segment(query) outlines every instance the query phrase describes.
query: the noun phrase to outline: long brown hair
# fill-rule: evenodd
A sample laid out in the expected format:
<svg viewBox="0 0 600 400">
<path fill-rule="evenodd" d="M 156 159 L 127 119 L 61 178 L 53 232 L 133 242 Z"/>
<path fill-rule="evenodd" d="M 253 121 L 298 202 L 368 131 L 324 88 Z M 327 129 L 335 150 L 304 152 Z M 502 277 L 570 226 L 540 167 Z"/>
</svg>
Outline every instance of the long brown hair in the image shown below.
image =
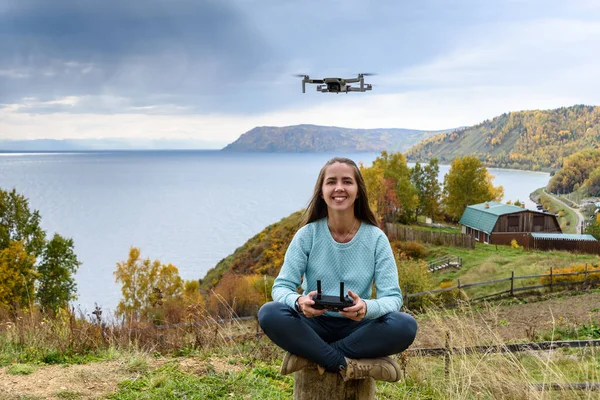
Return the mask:
<svg viewBox="0 0 600 400">
<path fill-rule="evenodd" d="M 302 226 L 323 218 L 328 215 L 327 205 L 322 197 L 322 188 L 327 167 L 335 163 L 343 163 L 353 167 L 355 179 L 357 183 L 358 189 L 357 197 L 354 204 L 354 216 L 361 221 L 366 222 L 372 225 L 378 226 L 377 220 L 369 205 L 366 186 L 360 170 L 354 161 L 350 159 L 341 157 L 334 157 L 325 163 L 318 176 L 313 195 L 304 214 Z"/>
</svg>

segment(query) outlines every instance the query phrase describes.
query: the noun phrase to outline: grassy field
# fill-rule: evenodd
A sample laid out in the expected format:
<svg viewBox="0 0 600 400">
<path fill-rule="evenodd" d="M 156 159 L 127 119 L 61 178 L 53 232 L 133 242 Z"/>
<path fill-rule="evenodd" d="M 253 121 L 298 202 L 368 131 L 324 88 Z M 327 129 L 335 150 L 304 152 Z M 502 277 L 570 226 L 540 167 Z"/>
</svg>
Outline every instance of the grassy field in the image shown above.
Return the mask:
<svg viewBox="0 0 600 400">
<path fill-rule="evenodd" d="M 188 348 L 166 353 L 137 348 L 134 342 L 117 347 L 111 346 L 87 359 L 68 357 L 58 358 L 49 364 L 39 359 L 28 362 L 10 364 L 0 369 L 0 397 L 4 399 L 77 399 L 89 398 L 108 399 L 293 399 L 293 376 L 283 376 L 278 373 L 283 352 L 264 337 L 236 341 L 220 341 L 204 348 Z M 562 349 L 545 352 L 529 352 L 514 354 L 467 354 L 459 350 L 453 354 L 447 367 L 442 357 L 430 357 L 408 354 L 404 357 L 394 356 L 403 367 L 403 378 L 397 383 L 376 382 L 376 399 L 567 399 L 594 398 L 597 392 L 566 390 L 539 390 L 537 385 L 546 383 L 599 382 L 600 362 L 600 350 L 589 348 L 576 350 Z M 479 344 L 501 344 L 506 340 L 498 334 L 498 324 L 472 323 L 478 317 L 474 310 L 466 305 L 455 310 L 430 309 L 427 314 L 420 317 L 421 329 L 447 331 L 452 339 L 452 346 L 458 349 Z M 6 343 L 7 336 L 2 331 L 0 338 Z M 21 332 L 25 338 L 29 333 Z"/>
<path fill-rule="evenodd" d="M 422 245 L 425 260 L 430 261 L 445 256 L 461 256 L 463 264 L 460 269 L 450 268 L 434 272 L 431 276 L 433 285 L 430 289 L 434 289 L 444 282 L 451 282 L 454 287 L 459 279 L 462 285 L 505 278 L 510 278 L 513 271 L 516 277 L 521 276 L 547 274 L 550 268 L 557 269 L 570 267 L 576 265 L 595 265 L 600 264 L 600 255 L 571 253 L 564 251 L 527 251 L 522 248 L 513 248 L 509 246 L 476 243 L 475 249 L 426 245 Z M 510 288 L 510 282 L 505 282 L 495 285 L 489 285 L 467 289 L 466 293 L 472 298 L 486 295 Z M 533 279 L 527 280 L 515 280 L 515 288 L 539 284 L 539 280 Z"/>
<path fill-rule="evenodd" d="M 162 330 L 151 326 L 135 326 L 133 330 L 113 324 L 98 325 L 70 313 L 63 313 L 52 319 L 36 313 L 22 313 L 0 323 L 0 399 L 223 399 L 291 399 L 293 395 L 293 376 L 280 376 L 279 367 L 284 353 L 263 336 L 256 337 L 256 321 L 218 323 L 208 315 L 204 317 L 207 324 Z M 600 384 L 600 350 L 592 348 L 511 354 L 467 354 L 459 350 L 452 356 L 447 368 L 443 358 L 412 355 L 397 358 L 404 368 L 403 379 L 397 383 L 377 383 L 377 399 L 593 399 L 599 392 L 567 390 L 540 390 L 537 385 L 547 383 L 591 382 Z M 537 340 L 582 339 L 600 339 L 600 291 L 583 294 L 556 293 L 551 297 L 541 297 L 538 302 L 507 301 L 500 303 L 463 304 L 453 309 L 428 308 L 416 316 L 420 327 L 414 347 L 441 346 L 447 334 L 457 349 L 476 345 Z M 517 275 L 545 274 L 550 267 L 561 268 L 584 263 L 599 264 L 600 256 L 562 252 L 541 252 L 478 243 L 474 249 L 422 245 L 421 258 L 426 260 L 448 255 L 460 256 L 463 260 L 463 268 L 439 271 L 430 275 L 435 286 L 444 281 L 454 283 L 459 279 L 464 284 L 509 277 L 512 270 Z M 467 294 L 472 297 L 505 289 L 502 285 L 468 289 Z"/>
</svg>

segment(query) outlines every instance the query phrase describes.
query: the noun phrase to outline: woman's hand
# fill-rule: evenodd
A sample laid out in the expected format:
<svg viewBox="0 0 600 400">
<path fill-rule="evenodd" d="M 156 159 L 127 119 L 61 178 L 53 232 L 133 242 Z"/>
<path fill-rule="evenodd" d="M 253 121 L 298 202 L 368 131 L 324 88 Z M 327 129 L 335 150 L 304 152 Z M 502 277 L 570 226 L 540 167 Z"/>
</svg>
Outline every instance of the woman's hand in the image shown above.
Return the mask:
<svg viewBox="0 0 600 400">
<path fill-rule="evenodd" d="M 301 313 L 303 313 L 307 318 L 311 318 L 319 316 L 324 314 L 328 310 L 322 309 L 324 310 L 318 310 L 311 307 L 316 303 L 312 300 L 312 296 L 317 294 L 316 290 L 309 293 L 308 295 L 299 297 L 297 303 L 298 301 L 298 307 Z"/>
<path fill-rule="evenodd" d="M 342 316 L 343 315 L 351 320 L 358 321 L 362 320 L 365 316 L 367 311 L 367 307 L 366 302 L 362 299 L 356 294 L 349 290 L 348 292 L 349 296 L 353 299 L 354 305 L 350 307 L 345 308 L 344 310 L 339 312 Z"/>
</svg>

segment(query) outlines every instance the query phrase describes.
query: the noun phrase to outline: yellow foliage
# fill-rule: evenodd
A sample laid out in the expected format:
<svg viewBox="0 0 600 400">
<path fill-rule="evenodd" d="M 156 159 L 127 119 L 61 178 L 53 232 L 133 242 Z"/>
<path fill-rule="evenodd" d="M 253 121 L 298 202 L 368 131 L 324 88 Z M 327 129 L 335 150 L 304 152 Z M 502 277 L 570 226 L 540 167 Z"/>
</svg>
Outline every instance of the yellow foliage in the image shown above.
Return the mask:
<svg viewBox="0 0 600 400">
<path fill-rule="evenodd" d="M 585 277 L 584 273 L 587 268 L 587 282 L 591 282 L 600 283 L 600 265 L 575 264 L 569 267 L 552 269 L 552 283 L 570 282 L 573 283 L 584 281 Z M 540 278 L 540 284 L 550 284 L 550 271 L 548 270 L 545 276 Z M 573 273 L 580 273 L 582 274 L 561 276 L 559 274 L 570 274 Z"/>
<path fill-rule="evenodd" d="M 428 272 L 428 265 L 422 260 L 415 261 L 397 258 L 397 263 L 399 282 L 400 287 L 404 295 L 412 293 L 417 293 L 430 290 L 433 286 L 431 278 L 431 273 Z M 415 298 L 411 298 L 408 302 L 408 306 L 412 309 L 417 309 L 422 307 L 427 300 L 427 296 L 420 296 Z"/>
<path fill-rule="evenodd" d="M 148 318 L 149 311 L 163 305 L 166 301 L 181 297 L 183 288 L 183 281 L 179 276 L 178 269 L 172 264 L 161 264 L 159 260 L 152 261 L 148 258 L 142 261 L 140 249 L 132 247 L 127 261 L 117 263 L 117 268 L 114 273 L 117 282 L 121 282 L 123 297 L 117 306 L 116 316 L 124 316 L 127 320 L 138 321 L 142 318 Z"/>
<path fill-rule="evenodd" d="M 254 277 L 240 275 L 229 272 L 224 274 L 218 285 L 215 287 L 214 292 L 209 299 L 209 310 L 214 314 L 220 317 L 225 318 L 253 315 L 257 313 L 259 307 L 263 304 L 262 297 L 258 291 L 254 288 L 253 283 Z"/>
<path fill-rule="evenodd" d="M 22 242 L 18 241 L 11 241 L 6 249 L 0 250 L 0 307 L 15 309 L 21 306 L 25 306 L 33 302 L 35 291 L 35 287 L 34 282 L 37 276 L 34 266 L 35 262 L 35 257 L 27 253 Z"/>
</svg>

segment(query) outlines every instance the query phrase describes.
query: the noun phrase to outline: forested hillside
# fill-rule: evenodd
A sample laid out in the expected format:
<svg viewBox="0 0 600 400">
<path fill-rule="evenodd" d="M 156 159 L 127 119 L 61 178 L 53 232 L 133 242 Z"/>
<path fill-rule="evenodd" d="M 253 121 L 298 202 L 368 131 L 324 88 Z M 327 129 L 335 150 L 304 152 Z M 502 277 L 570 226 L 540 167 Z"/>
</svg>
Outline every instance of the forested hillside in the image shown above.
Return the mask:
<svg viewBox="0 0 600 400">
<path fill-rule="evenodd" d="M 564 107 L 552 110 L 523 111 L 506 113 L 475 126 L 437 135 L 418 144 L 405 153 L 409 161 L 424 161 L 436 156 L 441 163 L 448 163 L 457 157 L 468 155 L 475 155 L 488 166 L 534 170 L 550 170 L 560 168 L 564 158 L 585 148 L 598 148 L 600 141 L 600 107 L 594 106 L 577 105 L 570 107 Z"/>
<path fill-rule="evenodd" d="M 584 149 L 565 158 L 562 168 L 552 177 L 548 186 L 548 190 L 553 193 L 569 193 L 581 189 L 583 196 L 600 196 L 600 149 Z"/>
</svg>

